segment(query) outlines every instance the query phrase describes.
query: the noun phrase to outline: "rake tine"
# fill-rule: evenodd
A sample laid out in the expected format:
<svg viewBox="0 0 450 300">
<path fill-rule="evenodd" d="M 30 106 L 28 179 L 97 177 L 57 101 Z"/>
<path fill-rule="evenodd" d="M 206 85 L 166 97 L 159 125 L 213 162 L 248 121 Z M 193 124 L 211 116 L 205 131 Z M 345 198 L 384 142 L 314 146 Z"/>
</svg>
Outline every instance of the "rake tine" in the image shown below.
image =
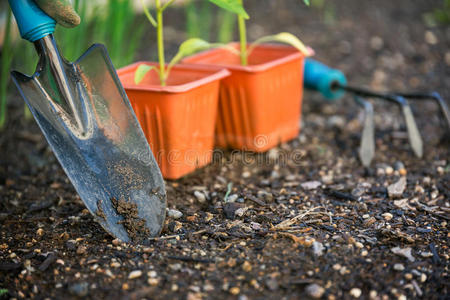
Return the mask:
<svg viewBox="0 0 450 300">
<path fill-rule="evenodd" d="M 438 92 L 434 92 L 430 93 L 395 93 L 395 94 L 406 98 L 413 99 L 431 99 L 436 101 L 444 118 L 446 121 L 448 131 L 450 134 L 450 114 L 449 109 L 446 102 L 440 95 Z"/>
<path fill-rule="evenodd" d="M 357 104 L 358 104 L 364 108 L 364 112 L 365 114 L 364 119 L 364 123 L 360 146 L 359 155 L 360 159 L 362 163 L 365 167 L 369 167 L 373 158 L 375 154 L 375 148 L 374 125 L 374 114 L 373 105 L 368 101 L 356 95 L 354 98 Z"/>
<path fill-rule="evenodd" d="M 400 105 L 404 116 L 408 134 L 409 141 L 412 148 L 417 157 L 421 158 L 423 154 L 423 142 L 419 131 L 416 124 L 411 108 L 408 102 L 404 97 L 396 95 L 392 95 L 392 100 Z"/>
</svg>

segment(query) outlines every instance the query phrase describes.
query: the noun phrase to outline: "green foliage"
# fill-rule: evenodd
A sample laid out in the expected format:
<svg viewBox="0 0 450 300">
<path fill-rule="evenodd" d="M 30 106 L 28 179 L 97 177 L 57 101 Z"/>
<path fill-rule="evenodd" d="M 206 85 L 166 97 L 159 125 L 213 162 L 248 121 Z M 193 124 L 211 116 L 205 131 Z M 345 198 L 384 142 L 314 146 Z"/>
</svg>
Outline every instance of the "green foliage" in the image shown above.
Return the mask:
<svg viewBox="0 0 450 300">
<path fill-rule="evenodd" d="M 245 19 L 249 19 L 249 16 L 245 10 L 242 4 L 242 0 L 209 0 L 209 1 L 222 8 L 228 11 L 236 14 L 241 17 Z"/>
<path fill-rule="evenodd" d="M 158 52 L 159 68 L 139 65 L 135 73 L 134 80 L 136 85 L 140 83 L 148 72 L 152 70 L 156 71 L 159 77 L 161 86 L 165 86 L 168 77 L 172 67 L 183 58 L 196 52 L 214 46 L 199 38 L 192 38 L 182 43 L 179 48 L 178 52 L 171 61 L 167 67 L 165 63 L 163 27 L 163 11 L 172 4 L 175 0 L 170 0 L 163 5 L 161 5 L 161 0 L 155 0 L 156 19 L 153 17 L 151 13 L 145 5 L 142 0 L 141 1 L 144 7 L 144 12 L 152 26 L 156 28 L 157 34 L 157 42 Z"/>
<path fill-rule="evenodd" d="M 427 26 L 432 27 L 439 25 L 439 24 L 446 25 L 450 24 L 450 0 L 444 0 L 441 8 L 434 9 L 434 10 L 423 15 L 424 19 L 424 20 Z"/>
<path fill-rule="evenodd" d="M 131 63 L 134 59 L 136 51 L 141 42 L 145 27 L 142 22 L 135 22 L 136 17 L 133 7 L 133 1 L 123 0 L 108 0 L 106 8 L 102 14 L 99 14 L 94 17 L 91 24 L 94 29 L 93 41 L 105 44 L 107 48 L 112 61 L 115 67 L 118 68 Z M 101 7 L 94 10 L 101 11 Z M 78 0 L 84 2 L 89 2 L 84 0 Z"/>
<path fill-rule="evenodd" d="M 210 29 L 212 26 L 213 13 L 211 7 L 207 1 L 201 1 L 189 0 L 186 4 L 185 10 L 186 18 L 186 29 L 188 38 L 192 38 L 196 37 L 204 39 L 209 39 L 210 33 Z"/>
<path fill-rule="evenodd" d="M 249 18 L 247 14 L 244 14 L 245 10 L 243 6 L 243 0 L 209 0 L 219 6 L 225 9 L 238 15 L 238 21 L 240 40 L 240 54 L 241 64 L 245 66 L 248 64 L 248 57 L 255 46 L 261 43 L 266 42 L 273 41 L 285 43 L 290 45 L 296 48 L 305 55 L 308 56 L 312 54 L 312 50 L 304 46 L 304 44 L 296 37 L 289 33 L 281 33 L 274 35 L 263 37 L 257 40 L 249 50 L 247 46 L 246 28 L 245 19 Z M 302 0 L 306 5 L 310 4 L 309 0 Z"/>
<path fill-rule="evenodd" d="M 197 37 L 206 40 L 210 40 L 210 37 L 217 37 L 217 41 L 224 43 L 230 42 L 233 38 L 233 34 L 235 27 L 236 14 L 223 9 L 217 11 L 211 6 L 209 1 L 199 0 L 188 0 L 185 5 L 186 27 L 186 31 L 188 38 L 192 38 Z"/>
<path fill-rule="evenodd" d="M 311 55 L 313 51 L 313 50 L 305 46 L 297 37 L 290 33 L 284 32 L 274 35 L 266 36 L 256 40 L 256 41 L 252 43 L 251 47 L 249 47 L 248 54 L 249 55 L 250 55 L 253 49 L 257 46 L 262 43 L 271 42 L 278 42 L 288 44 L 294 47 L 301 52 L 306 55 Z"/>
<path fill-rule="evenodd" d="M 0 288 L 0 297 L 1 297 L 8 294 L 9 290 L 8 292 L 8 289 L 6 289 L 2 288 L 1 290 Z"/>
<path fill-rule="evenodd" d="M 1 66 L 0 72 L 1 76 L 0 85 L 0 131 L 4 126 L 6 121 L 7 103 L 7 91 L 9 79 L 9 71 L 11 63 L 13 51 L 11 43 L 11 26 L 12 12 L 8 7 L 7 15 L 5 32 L 4 36 L 2 54 L 0 64 L 1 62 L 0 68 Z"/>
<path fill-rule="evenodd" d="M 218 42 L 222 43 L 226 43 L 230 42 L 233 38 L 233 34 L 235 27 L 236 22 L 236 18 L 235 14 L 231 13 L 228 11 L 223 10 L 221 11 L 220 11 L 218 19 L 219 19 L 219 30 L 217 35 L 218 37 Z"/>
</svg>

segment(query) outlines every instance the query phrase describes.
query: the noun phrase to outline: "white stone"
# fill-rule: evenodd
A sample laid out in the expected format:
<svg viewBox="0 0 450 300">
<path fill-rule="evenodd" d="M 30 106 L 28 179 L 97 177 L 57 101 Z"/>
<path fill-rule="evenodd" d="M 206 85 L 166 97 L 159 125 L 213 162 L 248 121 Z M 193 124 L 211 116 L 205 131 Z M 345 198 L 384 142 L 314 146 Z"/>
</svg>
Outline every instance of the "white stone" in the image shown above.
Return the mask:
<svg viewBox="0 0 450 300">
<path fill-rule="evenodd" d="M 315 299 L 317 299 L 321 298 L 325 291 L 325 289 L 319 285 L 314 283 L 309 285 L 306 288 L 306 293 L 311 297 Z"/>
<path fill-rule="evenodd" d="M 319 181 L 309 181 L 301 184 L 301 187 L 306 190 L 312 190 L 316 189 L 322 185 L 323 184 Z"/>
<path fill-rule="evenodd" d="M 196 191 L 195 190 L 194 195 L 200 203 L 202 203 L 206 202 L 206 197 L 204 193 L 200 191 Z"/>
<path fill-rule="evenodd" d="M 168 212 L 168 217 L 175 219 L 178 219 L 182 217 L 183 215 L 183 213 L 178 210 L 174 209 L 169 209 Z"/>
<path fill-rule="evenodd" d="M 357 288 L 352 288 L 350 291 L 350 295 L 355 298 L 359 298 L 360 297 L 362 293 L 361 289 Z"/>
<path fill-rule="evenodd" d="M 405 269 L 404 265 L 399 263 L 395 263 L 393 268 L 395 269 L 393 270 L 400 271 L 404 271 Z"/>
<path fill-rule="evenodd" d="M 140 270 L 135 270 L 133 271 L 128 275 L 128 279 L 134 279 L 138 278 L 142 275 L 142 271 Z"/>
</svg>

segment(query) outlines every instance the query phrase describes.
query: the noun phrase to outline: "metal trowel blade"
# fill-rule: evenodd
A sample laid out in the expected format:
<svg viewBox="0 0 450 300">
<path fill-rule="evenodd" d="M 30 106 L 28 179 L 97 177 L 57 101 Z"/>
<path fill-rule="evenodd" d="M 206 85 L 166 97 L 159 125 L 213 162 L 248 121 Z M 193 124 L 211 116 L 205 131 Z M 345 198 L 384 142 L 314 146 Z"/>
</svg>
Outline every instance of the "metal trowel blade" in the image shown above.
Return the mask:
<svg viewBox="0 0 450 300">
<path fill-rule="evenodd" d="M 23 97 L 65 172 L 88 209 L 107 232 L 125 242 L 133 241 L 144 242 L 148 238 L 158 235 L 161 231 L 165 216 L 166 202 L 165 186 L 160 171 L 118 78 L 104 46 L 97 44 L 88 49 L 74 64 L 64 60 L 63 66 L 70 91 L 73 98 L 73 109 L 67 104 L 45 57 L 41 56 L 35 75 L 30 77 L 17 72 L 12 73 L 13 79 Z"/>
</svg>

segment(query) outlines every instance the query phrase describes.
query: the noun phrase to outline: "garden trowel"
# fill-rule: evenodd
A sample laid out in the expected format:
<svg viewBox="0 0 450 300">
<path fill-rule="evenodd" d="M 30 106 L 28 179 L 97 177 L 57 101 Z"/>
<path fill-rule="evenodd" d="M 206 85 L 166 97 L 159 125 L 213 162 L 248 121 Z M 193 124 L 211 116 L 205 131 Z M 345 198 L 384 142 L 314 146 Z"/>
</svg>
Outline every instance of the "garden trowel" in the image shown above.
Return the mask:
<svg viewBox="0 0 450 300">
<path fill-rule="evenodd" d="M 166 200 L 165 186 L 160 171 L 119 80 L 104 45 L 92 45 L 74 64 L 61 57 L 52 34 L 55 27 L 55 21 L 38 8 L 32 0 L 9 0 L 23 39 L 33 42 L 40 57 L 36 72 L 30 77 L 14 71 L 11 76 L 67 175 L 88 209 L 107 232 L 125 242 L 145 243 L 147 239 L 160 233 L 165 216 Z"/>
</svg>

